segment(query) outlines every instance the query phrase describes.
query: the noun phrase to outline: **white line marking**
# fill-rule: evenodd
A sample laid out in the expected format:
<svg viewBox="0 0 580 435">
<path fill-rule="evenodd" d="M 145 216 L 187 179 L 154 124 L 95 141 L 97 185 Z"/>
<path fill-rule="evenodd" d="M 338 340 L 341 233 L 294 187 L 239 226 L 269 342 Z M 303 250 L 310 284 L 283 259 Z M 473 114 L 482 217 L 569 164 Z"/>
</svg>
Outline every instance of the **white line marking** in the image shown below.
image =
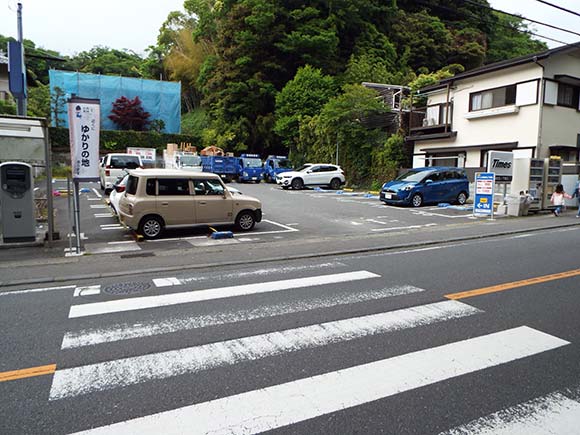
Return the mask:
<svg viewBox="0 0 580 435">
<path fill-rule="evenodd" d="M 101 193 L 95 188 L 92 188 L 93 191 L 98 198 L 102 198 L 102 197 Z"/>
<path fill-rule="evenodd" d="M 429 223 L 431 224 L 419 225 L 414 225 L 403 227 L 395 227 L 385 228 L 373 229 L 370 231 L 377 232 L 383 232 L 388 231 L 403 230 L 414 229 L 425 228 L 435 226 L 438 224 L 434 223 Z"/>
<path fill-rule="evenodd" d="M 286 226 L 293 226 L 300 225 L 300 223 L 287 223 Z"/>
<path fill-rule="evenodd" d="M 133 240 L 128 240 L 126 241 L 118 241 L 108 242 L 106 243 L 110 245 L 125 244 L 133 244 L 137 243 Z"/>
<path fill-rule="evenodd" d="M 105 204 L 98 204 L 96 205 L 90 205 L 90 208 L 95 209 L 104 209 L 109 207 Z"/>
<path fill-rule="evenodd" d="M 172 277 L 170 278 L 163 278 L 153 279 L 153 283 L 154 283 L 156 287 L 164 287 L 177 285 L 181 285 L 181 281 L 176 278 Z"/>
<path fill-rule="evenodd" d="M 55 373 L 50 393 L 50 400 L 58 399 L 137 384 L 156 379 L 162 379 L 263 358 L 275 355 L 357 339 L 362 337 L 426 325 L 481 313 L 478 309 L 456 301 L 446 301 L 389 312 L 352 318 L 214 343 L 182 349 L 134 357 L 60 370 Z"/>
<path fill-rule="evenodd" d="M 367 222 L 375 223 L 383 225 L 387 225 L 387 223 L 385 222 L 373 219 L 366 219 Z"/>
<path fill-rule="evenodd" d="M 285 229 L 289 231 L 295 232 L 299 231 L 298 229 L 279 223 L 270 220 L 264 219 L 261 221 L 266 222 L 278 226 Z M 257 233 L 253 233 L 251 234 L 255 234 Z"/>
<path fill-rule="evenodd" d="M 381 276 L 367 271 L 357 271 L 345 273 L 277 281 L 258 283 L 236 286 L 232 286 L 187 292 L 125 299 L 71 306 L 69 314 L 69 318 L 83 317 L 111 313 L 138 310 L 173 305 L 246 295 L 279 291 L 291 289 L 361 280 L 380 277 Z"/>
<path fill-rule="evenodd" d="M 173 284 L 166 284 L 163 286 L 174 285 L 180 285 L 193 282 L 227 280 L 246 277 L 257 276 L 263 277 L 272 274 L 284 274 L 293 273 L 297 271 L 312 270 L 327 268 L 345 267 L 345 264 L 340 262 L 325 262 L 327 263 L 312 264 L 293 266 L 289 266 L 270 268 L 265 268 L 247 271 L 217 274 L 199 275 L 178 278 L 166 278 L 173 280 Z M 155 278 L 152 282 L 156 282 Z"/>
<path fill-rule="evenodd" d="M 115 215 L 109 212 L 110 213 L 95 213 L 94 216 L 96 218 L 114 218 L 115 216 Z"/>
<path fill-rule="evenodd" d="M 123 230 L 126 228 L 120 225 L 119 226 L 111 227 L 107 227 L 99 228 L 104 231 L 107 230 Z"/>
<path fill-rule="evenodd" d="M 122 226 L 118 223 L 115 223 L 111 224 L 100 224 L 101 229 L 102 228 L 111 227 L 117 227 Z"/>
<path fill-rule="evenodd" d="M 96 198 L 90 197 L 86 199 L 89 201 L 101 201 L 101 198 Z"/>
<path fill-rule="evenodd" d="M 92 286 L 76 287 L 74 292 L 73 297 L 86 296 L 95 295 L 100 294 L 101 290 L 101 286 L 99 285 L 94 285 Z"/>
<path fill-rule="evenodd" d="M 578 425 L 580 421 L 580 403 L 556 392 L 506 409 L 478 419 L 466 424 L 442 433 L 439 435 L 459 435 L 463 434 L 480 435 L 511 435 L 515 434 L 538 435 L 561 434 L 576 434 L 580 433 Z"/>
<path fill-rule="evenodd" d="M 363 223 L 354 221 L 351 221 L 352 226 L 353 225 L 358 226 L 364 225 Z"/>
<path fill-rule="evenodd" d="M 144 337 L 166 334 L 184 330 L 192 330 L 212 326 L 227 324 L 301 312 L 308 312 L 312 310 L 348 305 L 366 301 L 375 300 L 414 293 L 423 292 L 423 289 L 412 286 L 401 286 L 357 293 L 347 292 L 330 296 L 319 297 L 296 301 L 278 303 L 273 305 L 259 306 L 242 310 L 224 310 L 204 315 L 180 317 L 162 321 L 150 321 L 131 324 L 121 323 L 101 328 L 87 329 L 74 332 L 67 332 L 63 338 L 62 349 L 75 348 Z"/>
<path fill-rule="evenodd" d="M 39 190 L 39 187 L 36 187 L 32 190 L 35 192 Z"/>
<path fill-rule="evenodd" d="M 4 292 L 0 292 L 0 297 L 3 296 L 7 296 L 23 294 L 42 292 L 53 291 L 57 290 L 72 289 L 76 287 L 75 285 L 67 285 L 69 286 L 64 286 L 44 288 L 29 289 L 23 290 Z"/>
<path fill-rule="evenodd" d="M 176 435 L 185 433 L 230 435 L 260 433 L 357 406 L 446 380 L 534 355 L 569 344 L 558 338 L 524 326 L 517 328 L 448 344 L 294 381 L 159 413 L 81 432 L 85 434 L 120 434 L 127 433 Z"/>
</svg>

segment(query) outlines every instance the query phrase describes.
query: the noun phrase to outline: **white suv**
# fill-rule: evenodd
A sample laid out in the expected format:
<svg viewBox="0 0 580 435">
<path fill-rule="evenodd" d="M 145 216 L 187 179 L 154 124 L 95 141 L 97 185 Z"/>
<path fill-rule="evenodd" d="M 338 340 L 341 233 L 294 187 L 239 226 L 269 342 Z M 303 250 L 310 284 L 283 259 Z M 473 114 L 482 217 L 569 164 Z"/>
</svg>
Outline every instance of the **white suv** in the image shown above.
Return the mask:
<svg viewBox="0 0 580 435">
<path fill-rule="evenodd" d="M 120 153 L 112 153 L 106 155 L 102 158 L 99 170 L 100 174 L 100 187 L 107 192 L 113 189 L 113 187 L 116 182 L 121 176 L 125 175 L 126 169 L 131 170 L 131 169 L 142 168 L 143 166 L 140 156 L 132 154 Z"/>
<path fill-rule="evenodd" d="M 345 176 L 343 171 L 339 166 L 328 164 L 309 164 L 304 165 L 295 171 L 281 173 L 276 176 L 276 182 L 284 189 L 291 187 L 295 190 L 299 190 L 306 186 L 327 186 L 334 190 L 338 190 L 341 186 L 345 184 Z"/>
</svg>

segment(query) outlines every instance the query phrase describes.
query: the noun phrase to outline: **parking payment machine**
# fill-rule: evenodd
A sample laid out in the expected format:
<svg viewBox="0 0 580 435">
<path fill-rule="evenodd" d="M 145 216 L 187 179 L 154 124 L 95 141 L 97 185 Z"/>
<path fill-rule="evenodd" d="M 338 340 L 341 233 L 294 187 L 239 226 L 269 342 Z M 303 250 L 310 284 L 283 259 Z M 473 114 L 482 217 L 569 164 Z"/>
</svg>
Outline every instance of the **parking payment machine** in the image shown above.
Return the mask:
<svg viewBox="0 0 580 435">
<path fill-rule="evenodd" d="M 33 184 L 32 175 L 32 167 L 26 163 L 16 162 L 8 162 L 0 164 L 0 213 L 1 227 L 4 243 L 36 241 L 36 225 L 34 211 Z"/>
</svg>

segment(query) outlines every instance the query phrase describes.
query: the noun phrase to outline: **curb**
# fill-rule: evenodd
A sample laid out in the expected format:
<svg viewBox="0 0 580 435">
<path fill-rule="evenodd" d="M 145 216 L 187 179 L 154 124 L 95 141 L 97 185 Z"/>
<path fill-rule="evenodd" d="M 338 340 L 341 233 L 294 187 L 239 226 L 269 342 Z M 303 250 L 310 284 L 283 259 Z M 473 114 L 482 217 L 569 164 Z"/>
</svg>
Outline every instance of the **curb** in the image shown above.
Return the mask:
<svg viewBox="0 0 580 435">
<path fill-rule="evenodd" d="M 426 240 L 420 242 L 352 249 L 331 251 L 321 253 L 299 254 L 288 256 L 271 257 L 266 259 L 244 260 L 215 263 L 198 264 L 185 266 L 181 265 L 142 269 L 137 269 L 126 271 L 108 272 L 37 279 L 25 279 L 0 282 L 0 288 L 21 285 L 57 283 L 75 280 L 85 280 L 165 272 L 180 271 L 185 269 L 190 270 L 213 268 L 219 268 L 252 264 L 261 264 L 273 262 L 289 261 L 305 259 L 348 255 L 369 253 L 383 251 L 387 252 L 407 248 L 414 248 L 474 240 L 497 237 L 508 235 L 543 231 L 579 226 L 580 222 L 562 225 L 497 232 L 497 233 L 450 238 L 445 240 Z M 11 290 L 0 290 L 0 292 L 16 291 L 21 289 L 13 289 Z"/>
</svg>

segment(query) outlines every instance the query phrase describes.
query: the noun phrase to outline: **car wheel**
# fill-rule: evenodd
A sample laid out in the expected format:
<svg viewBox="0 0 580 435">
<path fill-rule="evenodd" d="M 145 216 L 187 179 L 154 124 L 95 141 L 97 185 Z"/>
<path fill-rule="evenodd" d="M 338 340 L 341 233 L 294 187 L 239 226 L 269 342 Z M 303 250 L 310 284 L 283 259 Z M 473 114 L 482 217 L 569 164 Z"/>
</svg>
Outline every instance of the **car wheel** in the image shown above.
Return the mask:
<svg viewBox="0 0 580 435">
<path fill-rule="evenodd" d="M 329 185 L 330 189 L 335 190 L 339 190 L 341 186 L 341 184 L 340 179 L 336 178 L 333 178 L 330 183 Z"/>
<path fill-rule="evenodd" d="M 258 184 L 262 181 L 259 179 L 254 181 L 256 182 L 254 183 Z"/>
<path fill-rule="evenodd" d="M 467 194 L 464 192 L 460 192 L 456 199 L 456 203 L 460 205 L 464 205 L 466 203 L 467 199 Z"/>
<path fill-rule="evenodd" d="M 423 199 L 421 195 L 417 193 L 413 195 L 411 199 L 411 203 L 413 207 L 420 207 L 423 203 Z"/>
<path fill-rule="evenodd" d="M 163 222 L 159 217 L 155 216 L 147 216 L 142 219 L 139 225 L 139 233 L 146 239 L 154 239 L 158 238 L 161 234 L 163 230 Z"/>
<path fill-rule="evenodd" d="M 255 224 L 255 220 L 254 213 L 250 211 L 243 211 L 237 215 L 235 224 L 236 228 L 242 231 L 248 231 L 254 228 Z"/>
<path fill-rule="evenodd" d="M 270 183 L 271 182 L 270 178 L 271 177 L 267 174 L 264 175 L 264 180 L 266 183 Z"/>
<path fill-rule="evenodd" d="M 291 185 L 294 190 L 299 190 L 303 189 L 304 185 L 303 180 L 299 178 L 296 178 L 292 180 Z"/>
</svg>

